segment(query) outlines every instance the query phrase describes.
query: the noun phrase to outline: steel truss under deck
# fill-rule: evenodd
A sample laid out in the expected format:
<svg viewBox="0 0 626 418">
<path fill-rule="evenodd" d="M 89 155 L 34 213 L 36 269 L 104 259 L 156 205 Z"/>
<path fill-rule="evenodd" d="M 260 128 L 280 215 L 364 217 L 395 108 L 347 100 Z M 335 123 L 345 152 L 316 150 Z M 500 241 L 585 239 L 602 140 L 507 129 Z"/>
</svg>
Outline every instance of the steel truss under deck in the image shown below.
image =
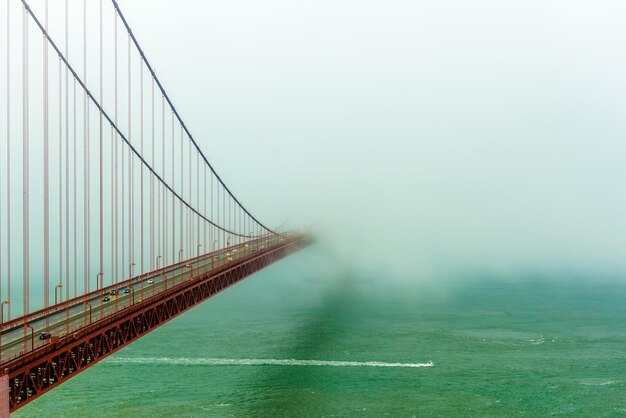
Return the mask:
<svg viewBox="0 0 626 418">
<path fill-rule="evenodd" d="M 189 309 L 265 267 L 287 256 L 308 244 L 309 240 L 301 237 L 243 258 L 234 265 L 227 265 L 214 270 L 194 276 L 193 280 L 181 283 L 160 296 L 137 303 L 128 309 L 117 313 L 86 327 L 26 356 L 6 364 L 4 374 L 8 373 L 10 411 L 13 412 L 84 370 Z"/>
</svg>

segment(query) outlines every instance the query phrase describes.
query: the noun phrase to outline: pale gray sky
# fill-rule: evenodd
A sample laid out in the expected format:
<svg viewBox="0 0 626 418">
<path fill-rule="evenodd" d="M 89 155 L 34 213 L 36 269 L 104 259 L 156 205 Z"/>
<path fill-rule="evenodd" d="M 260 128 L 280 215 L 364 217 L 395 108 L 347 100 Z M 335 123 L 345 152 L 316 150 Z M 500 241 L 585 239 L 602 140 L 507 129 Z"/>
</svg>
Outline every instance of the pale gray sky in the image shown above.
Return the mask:
<svg viewBox="0 0 626 418">
<path fill-rule="evenodd" d="M 272 226 L 286 222 L 289 228 L 310 229 L 345 261 L 368 270 L 390 268 L 404 277 L 427 277 L 483 270 L 508 277 L 531 272 L 595 274 L 626 273 L 626 165 L 626 77 L 626 3 L 619 1 L 541 0 L 521 1 L 483 0 L 472 1 L 274 0 L 188 1 L 120 0 L 121 7 L 147 55 L 194 136 L 233 191 L 261 219 Z M 79 39 L 71 39 L 70 53 L 83 49 Z M 108 23 L 112 22 L 109 1 L 105 1 Z M 40 11 L 42 1 L 32 0 Z M 60 18 L 60 8 L 50 12 Z M 33 89 L 40 78 L 34 74 Z"/>
<path fill-rule="evenodd" d="M 242 1 L 196 1 L 121 1 L 121 6 L 187 122 L 229 184 L 262 218 L 275 225 L 287 220 L 293 228 L 313 225 L 318 234 L 346 252 L 355 249 L 354 259 L 365 265 L 392 264 L 421 272 L 489 268 L 503 271 L 557 269 L 610 272 L 626 270 L 626 165 L 626 49 L 626 4 L 619 1 Z"/>
</svg>

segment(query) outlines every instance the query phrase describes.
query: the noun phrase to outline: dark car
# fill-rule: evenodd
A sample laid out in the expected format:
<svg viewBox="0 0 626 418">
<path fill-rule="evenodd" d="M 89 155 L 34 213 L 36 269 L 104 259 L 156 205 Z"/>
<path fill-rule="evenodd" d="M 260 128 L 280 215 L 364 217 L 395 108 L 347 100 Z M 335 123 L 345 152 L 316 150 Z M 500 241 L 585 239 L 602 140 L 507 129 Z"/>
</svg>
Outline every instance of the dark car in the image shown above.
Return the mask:
<svg viewBox="0 0 626 418">
<path fill-rule="evenodd" d="M 123 291 L 123 293 L 127 294 L 130 293 L 131 289 L 130 291 L 130 288 L 124 288 Z"/>
<path fill-rule="evenodd" d="M 39 339 L 41 340 L 45 340 L 50 338 L 52 337 L 51 333 L 44 331 L 39 335 Z"/>
<path fill-rule="evenodd" d="M 108 302 L 110 301 L 110 297 L 107 295 L 106 295 L 102 298 L 102 302 Z"/>
</svg>

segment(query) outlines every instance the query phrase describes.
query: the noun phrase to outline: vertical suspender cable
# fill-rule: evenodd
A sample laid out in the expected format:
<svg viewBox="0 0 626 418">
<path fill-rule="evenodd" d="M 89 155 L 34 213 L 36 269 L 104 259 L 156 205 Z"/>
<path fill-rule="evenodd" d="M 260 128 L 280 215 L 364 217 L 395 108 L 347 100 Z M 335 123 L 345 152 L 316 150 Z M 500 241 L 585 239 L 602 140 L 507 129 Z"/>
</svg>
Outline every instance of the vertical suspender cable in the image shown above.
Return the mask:
<svg viewBox="0 0 626 418">
<path fill-rule="evenodd" d="M 153 173 L 150 173 L 150 271 L 154 270 L 155 253 L 154 236 L 154 177 Z M 154 107 L 154 82 L 152 79 L 151 102 L 151 112 L 152 134 L 151 146 L 152 156 L 151 160 L 152 164 L 156 167 L 155 155 L 155 142 L 154 138 L 155 134 Z"/>
<path fill-rule="evenodd" d="M 115 283 L 117 283 L 119 279 L 119 231 L 118 227 L 119 219 L 119 214 L 118 183 L 119 179 L 118 172 L 118 149 L 117 132 L 114 132 L 115 152 L 114 158 L 115 162 L 115 168 L 113 178 L 115 185 L 115 195 L 114 199 L 115 209 L 115 253 Z M 118 125 L 118 35 L 117 24 L 118 18 L 116 13 L 114 19 L 114 112 L 115 124 Z M 122 188 L 124 183 L 123 174 L 123 163 L 122 166 Z M 122 230 L 122 243 L 123 241 L 123 228 Z M 123 159 L 123 147 L 122 148 L 122 161 Z M 122 264 L 123 262 L 123 255 L 122 257 Z"/>
<path fill-rule="evenodd" d="M 190 236 L 189 223 L 190 213 L 186 208 L 184 212 L 185 214 L 184 218 L 185 232 L 185 247 L 187 248 L 187 252 L 186 256 L 191 257 L 192 255 L 192 251 L 190 241 Z M 187 165 L 189 169 L 189 180 L 191 180 L 191 166 L 190 168 L 191 160 L 191 147 L 189 147 L 189 159 Z M 188 187 L 189 199 L 190 204 L 192 204 L 191 182 L 189 181 Z M 181 134 L 181 145 L 183 142 L 183 138 Z"/>
<path fill-rule="evenodd" d="M 191 217 L 191 213 L 187 210 L 185 210 L 185 223 L 187 226 L 187 252 L 190 258 L 191 256 L 191 236 L 189 228 L 189 218 Z M 189 146 L 189 157 L 188 161 L 189 169 L 189 205 L 193 204 L 193 194 L 191 190 L 191 146 Z M 181 140 L 182 143 L 182 137 Z"/>
<path fill-rule="evenodd" d="M 133 207 L 134 200 L 133 197 L 133 152 L 128 152 L 128 173 L 130 180 L 128 184 L 128 207 L 129 211 L 128 228 L 128 266 L 129 275 L 130 277 L 133 263 L 134 246 L 133 241 L 134 223 L 135 211 Z M 131 77 L 130 66 L 130 35 L 128 38 L 128 113 L 128 141 L 132 142 L 132 126 L 131 95 L 132 85 L 130 75 Z"/>
<path fill-rule="evenodd" d="M 63 245 L 64 232 L 63 217 L 63 141 L 64 137 L 63 132 L 63 73 L 62 69 L 63 65 L 62 61 L 59 57 L 58 68 L 58 116 L 59 120 L 58 125 L 58 175 L 59 179 L 58 187 L 59 209 L 59 236 L 58 240 L 59 250 L 59 270 L 58 285 L 53 289 L 56 297 L 56 290 L 58 286 L 59 292 L 59 300 L 55 299 L 55 303 L 63 301 L 64 250 Z M 67 124 L 67 112 L 65 112 L 65 121 Z M 66 310 L 66 318 L 69 318 L 69 312 Z M 66 320 L 66 329 L 69 329 L 69 325 Z M 68 190 L 65 191 L 67 197 Z M 68 291 L 66 285 L 66 292 Z"/>
<path fill-rule="evenodd" d="M 3 227 L 2 220 L 2 204 L 3 200 L 2 191 L 3 190 L 2 183 L 2 179 L 0 178 L 0 311 L 0 315 L 2 318 L 1 324 L 4 320 L 3 312 L 4 306 L 4 302 L 2 298 L 3 294 L 2 283 L 2 271 L 3 250 L 2 241 L 3 243 L 2 234 Z M 7 87 L 7 115 L 6 124 L 8 127 L 9 117 L 9 91 Z M 3 155 L 2 151 L 1 142 L 0 143 L 0 176 L 2 175 L 2 160 L 1 156 Z M 8 62 L 9 49 L 8 40 L 7 43 L 7 60 Z M 8 131 L 6 141 L 8 148 L 9 138 Z M 8 18 L 8 13 L 10 10 L 7 4 L 7 20 Z M 2 360 L 2 354 L 0 349 L 0 363 Z M 8 23 L 7 26 L 7 38 L 9 34 Z M 9 72 L 7 67 L 7 81 L 9 77 Z M 1 337 L 0 333 L 0 347 L 2 346 Z"/>
<path fill-rule="evenodd" d="M 126 244 L 125 227 L 126 222 L 125 221 L 126 216 L 125 215 L 125 185 L 127 181 L 125 175 L 125 159 L 124 159 L 126 147 L 122 146 L 121 149 L 121 181 L 120 179 L 121 185 L 121 276 L 123 281 L 125 277 L 126 266 L 125 261 L 126 252 L 125 251 Z M 116 118 L 115 123 L 118 124 L 117 115 L 118 115 L 117 102 L 117 82 L 116 84 Z M 117 65 L 116 67 L 116 81 L 117 79 Z"/>
<path fill-rule="evenodd" d="M 116 246 L 117 223 L 116 222 L 116 195 L 115 191 L 116 183 L 116 173 L 115 158 L 117 142 L 116 139 L 115 129 L 111 126 L 110 167 L 110 206 L 111 214 L 110 212 L 111 220 L 110 234 L 111 254 L 111 269 L 110 273 L 111 279 L 111 283 L 117 283 L 116 266 L 117 257 Z M 115 21 L 114 25 L 116 25 L 116 15 L 115 17 Z M 117 51 L 115 51 L 115 55 L 117 55 Z"/>
<path fill-rule="evenodd" d="M 171 243 L 170 240 L 169 231 L 167 227 L 169 223 L 169 203 L 167 199 L 167 191 L 164 184 L 163 187 L 163 258 L 165 261 L 168 257 L 170 252 L 170 244 L 172 248 L 172 263 L 176 261 L 176 242 L 174 232 L 176 225 L 174 218 L 176 212 L 173 201 L 172 199 L 172 232 Z M 161 110 L 163 121 L 163 173 L 165 176 L 165 99 L 161 95 Z M 174 184 L 174 145 L 172 142 L 172 151 L 171 155 L 172 159 L 172 184 Z"/>
<path fill-rule="evenodd" d="M 169 253 L 168 249 L 169 249 L 167 240 L 168 234 L 167 222 L 168 218 L 167 213 L 167 199 L 165 186 L 161 184 L 158 184 L 159 198 L 159 208 L 162 214 L 159 217 L 159 253 L 163 258 L 163 265 L 167 264 Z M 166 162 L 165 153 L 166 147 L 165 124 L 165 101 L 162 95 L 161 103 L 162 102 L 161 116 L 162 132 L 162 168 L 165 179 L 166 167 Z"/>
<path fill-rule="evenodd" d="M 167 257 L 167 253 L 164 251 L 162 251 L 161 242 L 162 237 L 161 228 L 163 224 L 163 219 L 161 216 L 161 210 L 162 204 L 161 195 L 161 191 L 163 188 L 163 184 L 158 184 L 157 191 L 157 234 L 158 238 L 157 243 L 157 258 L 162 257 L 164 262 Z M 161 124 L 162 128 L 161 133 L 161 170 L 163 170 L 163 177 L 165 177 L 165 124 L 163 116 L 165 101 L 161 99 Z M 160 264 L 155 260 L 156 264 L 155 268 L 159 268 Z M 154 85 L 154 78 L 152 82 Z"/>
<path fill-rule="evenodd" d="M 7 320 L 10 320 L 11 316 L 11 231 L 11 216 L 10 195 L 11 185 L 10 176 L 11 170 L 10 166 L 11 158 L 11 140 L 10 129 L 11 123 L 10 89 L 11 85 L 10 68 L 11 65 L 10 60 L 10 1 L 7 1 L 7 20 L 6 24 L 7 32 L 7 58 L 6 62 L 7 68 L 7 122 L 6 126 L 7 136 L 7 197 L 7 254 L 7 311 Z M 3 310 L 5 308 L 0 305 Z"/>
<path fill-rule="evenodd" d="M 169 231 L 167 227 L 169 223 L 169 211 L 168 209 L 169 203 L 167 199 L 167 191 L 164 184 L 163 186 L 163 259 L 166 260 L 170 254 L 170 244 L 172 248 L 171 255 L 172 253 L 172 263 L 176 261 L 175 252 L 176 254 L 176 235 L 174 235 L 174 230 L 176 227 L 175 217 L 176 211 L 172 200 L 172 237 L 169 236 Z M 165 98 L 161 95 L 161 111 L 163 123 L 163 173 L 165 176 Z M 172 185 L 176 184 L 174 181 L 176 176 L 174 174 L 174 144 L 172 144 L 172 150 L 171 154 L 172 162 Z"/>
<path fill-rule="evenodd" d="M 199 154 L 196 154 L 196 171 L 197 177 L 196 181 L 197 201 L 197 206 L 200 207 L 200 173 Z M 200 256 L 199 246 L 200 248 L 200 218 L 197 216 L 195 232 L 196 236 L 196 246 L 198 249 L 197 255 Z M 206 214 L 206 210 L 202 211 Z"/>
<path fill-rule="evenodd" d="M 162 255 L 164 264 L 167 264 L 167 260 L 169 255 L 168 238 L 168 227 L 167 229 L 168 222 L 167 197 L 166 193 L 167 191 L 164 184 L 159 184 L 159 192 L 161 196 L 162 223 L 161 227 L 162 229 L 162 240 L 160 246 L 160 255 Z M 165 151 L 166 147 L 165 126 L 165 115 L 164 110 L 165 101 L 162 95 L 162 166 L 165 179 L 166 167 Z"/>
<path fill-rule="evenodd" d="M 182 255 L 184 252 L 184 243 L 183 239 L 184 227 L 183 221 L 184 217 L 184 207 L 182 201 L 180 203 L 180 244 L 178 262 L 182 261 Z M 181 196 L 185 197 L 184 196 L 184 177 L 183 170 L 184 166 L 183 162 L 184 154 L 183 148 L 184 144 L 181 140 L 181 151 L 180 164 L 181 186 Z M 172 111 L 172 142 L 174 142 L 174 114 Z"/>
<path fill-rule="evenodd" d="M 172 249 L 172 263 L 175 263 L 177 261 L 176 252 L 176 233 L 175 228 L 176 224 L 175 211 L 175 199 L 172 193 L 172 235 L 171 239 Z M 172 176 L 172 187 L 176 186 L 175 185 L 175 147 L 173 134 L 171 140 L 172 148 L 171 156 Z M 182 190 L 181 195 L 182 197 Z"/>
<path fill-rule="evenodd" d="M 23 96 L 23 195 L 23 294 L 23 315 L 29 314 L 29 163 L 29 119 L 29 96 L 28 85 L 29 71 L 28 66 L 29 62 L 28 57 L 28 22 L 26 7 L 23 11 Z M 26 349 L 27 339 L 24 337 L 24 349 Z M 26 337 L 26 328 L 24 328 L 24 333 Z"/>
<path fill-rule="evenodd" d="M 59 209 L 58 222 L 59 220 L 59 235 L 58 239 L 59 249 L 59 275 L 58 282 L 60 286 L 59 291 L 60 292 L 59 301 L 63 298 L 62 290 L 63 276 L 63 200 L 63 179 L 62 174 L 63 164 L 63 149 L 62 145 L 63 141 L 63 108 L 62 104 L 63 100 L 62 89 L 62 62 L 59 58 L 58 63 L 58 116 L 58 140 L 58 171 L 59 179 L 58 187 Z M 48 43 L 46 41 L 46 48 Z"/>
<path fill-rule="evenodd" d="M 173 253 L 174 255 L 174 262 L 181 261 L 180 255 L 183 251 L 183 205 L 181 200 L 180 205 L 180 242 L 178 252 L 178 258 L 174 251 Z M 183 144 L 181 141 L 180 146 L 180 194 L 183 198 L 185 196 L 185 192 L 183 188 Z M 172 250 L 174 250 L 176 240 L 175 229 L 176 222 L 174 217 L 174 213 L 176 213 L 175 204 L 174 200 L 172 198 L 172 243 L 173 245 Z M 174 115 L 172 112 L 172 184 L 176 184 L 173 177 L 174 171 Z"/>
<path fill-rule="evenodd" d="M 140 247 L 141 245 L 140 254 L 141 257 L 140 262 L 140 273 L 143 274 L 144 270 L 144 189 L 144 170 L 141 168 L 140 175 L 140 209 L 141 213 L 140 220 Z M 142 156 L 144 155 L 144 130 L 143 121 L 144 113 L 143 103 L 144 99 L 143 94 L 143 68 L 141 58 L 139 61 L 140 83 L 140 129 L 141 141 L 140 148 Z"/>
<path fill-rule="evenodd" d="M 89 173 L 89 160 L 90 156 L 89 149 L 89 104 L 86 91 L 84 91 L 84 96 L 83 100 L 84 106 L 83 112 L 84 116 L 84 180 L 84 237 L 83 260 L 84 276 L 83 293 L 89 292 L 89 272 L 90 268 L 89 233 L 89 188 L 90 184 Z M 87 83 L 87 37 L 86 33 L 87 29 L 87 23 L 86 0 L 83 0 L 83 40 L 84 82 Z"/>
<path fill-rule="evenodd" d="M 188 249 L 187 256 L 191 257 L 193 253 L 193 232 L 190 227 L 190 223 L 192 222 L 192 215 L 190 210 L 186 210 L 187 223 L 187 245 Z M 192 177 L 192 148 L 193 147 L 189 146 L 189 163 L 188 161 L 189 169 L 189 200 L 190 204 L 193 204 L 193 198 Z M 181 144 L 183 141 L 183 130 L 181 125 L 180 135 L 181 139 Z"/>
<path fill-rule="evenodd" d="M 115 168 L 114 163 L 115 143 L 116 145 L 114 128 L 111 126 L 110 137 L 110 217 L 111 215 L 110 223 L 110 262 L 111 270 L 110 268 L 111 283 L 117 283 L 115 275 L 115 260 L 116 256 L 115 249 L 115 232 L 116 234 L 115 225 L 115 189 L 114 191 L 115 183 Z"/>
<path fill-rule="evenodd" d="M 99 223 L 99 279 L 102 288 L 103 282 L 103 221 L 104 217 L 103 208 L 103 119 L 102 112 L 100 109 L 99 116 L 99 151 L 100 156 L 99 161 Z M 100 103 L 103 103 L 103 36 L 102 13 L 102 0 L 99 1 L 100 11 L 99 27 L 100 31 L 99 48 L 100 98 Z"/>
<path fill-rule="evenodd" d="M 69 260 L 69 189 L 69 106 L 69 96 L 68 91 L 69 71 L 66 65 L 65 70 L 65 290 L 66 300 L 68 300 L 70 291 L 69 280 L 70 273 Z M 68 0 L 65 0 L 65 48 L 69 60 L 68 35 Z M 69 330 L 69 320 L 66 324 L 67 329 Z M 60 284 L 62 283 L 62 279 L 60 278 Z"/>
<path fill-rule="evenodd" d="M 203 178 L 203 187 L 204 207 L 203 212 L 207 214 L 207 194 L 206 165 L 203 165 L 203 171 L 204 169 Z M 206 222 L 203 222 L 203 253 L 205 254 L 209 251 L 207 247 L 207 226 Z"/>
<path fill-rule="evenodd" d="M 213 190 L 213 175 L 214 174 L 210 173 L 211 189 L 211 194 L 210 203 L 211 207 L 210 211 L 211 215 L 211 221 L 215 222 L 213 214 L 213 209 L 214 205 L 213 203 L 214 199 Z M 211 226 L 209 226 L 209 237 L 210 245 L 212 246 L 212 250 L 215 251 L 216 249 L 214 238 L 214 228 Z"/>
<path fill-rule="evenodd" d="M 196 153 L 196 203 L 200 208 L 200 154 Z M 200 246 L 199 248 L 200 240 L 200 218 L 196 218 L 196 226 L 194 229 L 194 237 L 196 237 L 196 247 L 198 251 L 196 255 L 200 255 Z M 182 137 L 183 131 L 181 127 L 180 133 Z"/>
<path fill-rule="evenodd" d="M 77 244 L 77 106 L 76 83 L 76 79 L 74 76 L 73 91 L 73 242 L 73 297 L 77 297 L 77 279 L 78 275 Z"/>
<path fill-rule="evenodd" d="M 172 256 L 171 261 L 173 264 L 176 260 L 175 255 L 176 239 L 175 230 L 176 222 L 175 218 L 176 214 L 174 201 L 172 198 L 171 219 L 171 238 L 170 235 L 170 230 L 168 227 L 170 224 L 170 213 L 168 197 L 168 191 L 163 184 L 163 240 L 164 252 L 166 260 L 170 255 Z M 171 184 L 175 185 L 174 153 L 175 149 L 174 142 L 171 142 L 171 151 L 167 162 L 171 167 Z M 164 108 L 164 99 L 162 95 L 162 106 L 164 151 L 167 133 L 166 124 L 166 118 Z M 165 153 L 163 156 L 165 164 Z"/>
<path fill-rule="evenodd" d="M 132 152 L 128 152 L 128 167 L 129 173 L 128 196 L 129 222 L 129 252 L 128 250 L 129 258 L 129 279 L 132 275 L 132 270 L 134 251 L 134 216 L 133 177 Z M 132 137 L 131 133 L 132 129 L 131 93 L 132 91 L 131 68 L 131 56 L 130 37 L 128 37 L 128 103 L 128 140 L 131 141 Z"/>
<path fill-rule="evenodd" d="M 216 216 L 217 214 L 216 224 L 220 224 L 220 206 L 219 189 L 220 183 L 216 181 Z M 222 244 L 222 232 L 219 228 L 216 232 L 217 234 L 217 244 L 218 248 L 221 248 Z"/>
<path fill-rule="evenodd" d="M 43 125 L 44 159 L 43 163 L 44 173 L 44 251 L 44 308 L 49 307 L 49 130 L 48 91 L 48 44 L 44 33 L 43 38 L 43 95 L 44 99 L 43 108 Z M 48 30 L 48 0 L 45 0 L 45 29 Z M 46 316 L 46 329 L 49 324 L 49 318 Z"/>
<path fill-rule="evenodd" d="M 186 208 L 180 208 L 183 209 L 184 215 L 183 224 L 185 227 L 183 235 L 185 238 L 183 241 L 183 246 L 180 248 L 186 248 L 189 255 L 191 255 L 189 248 L 190 247 L 189 242 L 189 213 Z M 184 164 L 182 164 L 184 156 L 182 155 L 180 156 L 181 166 L 180 170 L 180 174 L 184 179 L 184 173 L 183 168 Z M 182 177 L 180 182 L 181 186 L 180 189 L 183 190 L 185 189 L 184 183 Z M 190 186 L 189 195 L 189 204 L 191 204 L 191 188 Z M 182 151 L 183 147 L 182 140 L 180 146 Z M 174 118 L 172 116 L 172 123 L 174 122 Z M 191 154 L 191 149 L 189 151 Z M 191 178 L 191 174 L 189 177 Z M 188 162 L 191 163 L 191 161 Z"/>
</svg>

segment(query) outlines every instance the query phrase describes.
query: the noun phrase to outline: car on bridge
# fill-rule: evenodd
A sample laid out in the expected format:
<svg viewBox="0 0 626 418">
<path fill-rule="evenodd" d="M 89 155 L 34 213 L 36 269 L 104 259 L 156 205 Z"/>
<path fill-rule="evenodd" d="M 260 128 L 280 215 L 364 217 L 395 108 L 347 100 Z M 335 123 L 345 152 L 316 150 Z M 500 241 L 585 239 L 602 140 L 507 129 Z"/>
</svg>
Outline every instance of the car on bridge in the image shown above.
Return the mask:
<svg viewBox="0 0 626 418">
<path fill-rule="evenodd" d="M 44 331 L 39 335 L 39 339 L 42 340 L 46 340 L 52 337 L 51 333 L 47 332 L 48 331 Z"/>
<path fill-rule="evenodd" d="M 110 289 L 109 295 L 114 296 L 118 295 L 117 294 L 117 290 L 113 289 L 111 291 Z"/>
<path fill-rule="evenodd" d="M 148 279 L 147 282 L 149 284 L 153 284 L 154 282 L 154 280 L 152 279 Z"/>
<path fill-rule="evenodd" d="M 130 288 L 126 287 L 128 288 L 125 288 L 123 289 L 123 293 L 127 294 L 131 292 Z"/>
<path fill-rule="evenodd" d="M 110 299 L 109 295 L 105 295 L 102 299 L 102 302 L 109 302 L 110 300 Z"/>
</svg>

